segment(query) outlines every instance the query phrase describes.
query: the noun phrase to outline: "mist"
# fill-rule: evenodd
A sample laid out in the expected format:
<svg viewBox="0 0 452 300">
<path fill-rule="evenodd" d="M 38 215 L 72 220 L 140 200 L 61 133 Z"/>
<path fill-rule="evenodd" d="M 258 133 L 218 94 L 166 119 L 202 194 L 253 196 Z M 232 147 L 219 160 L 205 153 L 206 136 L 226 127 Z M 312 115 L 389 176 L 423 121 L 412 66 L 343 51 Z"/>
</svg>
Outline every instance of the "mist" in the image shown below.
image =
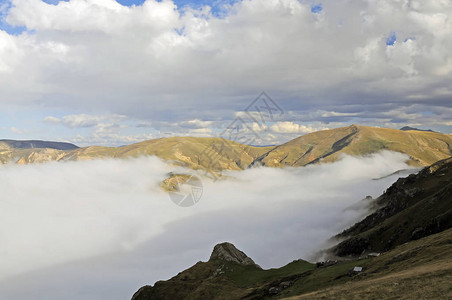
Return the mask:
<svg viewBox="0 0 452 300">
<path fill-rule="evenodd" d="M 399 153 L 384 151 L 367 157 L 360 158 L 345 156 L 338 162 L 297 168 L 273 168 L 259 167 L 243 171 L 227 172 L 229 179 L 216 182 L 202 176 L 204 190 L 201 200 L 192 207 L 178 207 L 158 185 L 170 171 L 191 173 L 195 171 L 172 166 L 155 157 L 117 160 L 113 159 L 28 165 L 6 165 L 0 167 L 0 299 L 129 299 L 140 286 L 169 278 L 199 261 L 207 261 L 214 245 L 225 240 L 231 242 L 264 268 L 279 267 L 296 259 L 312 259 L 317 251 L 325 247 L 328 239 L 368 214 L 368 203 L 360 201 L 367 196 L 377 197 L 397 179 L 396 175 L 374 180 L 402 169 L 409 169 L 405 162 L 409 157 Z"/>
</svg>

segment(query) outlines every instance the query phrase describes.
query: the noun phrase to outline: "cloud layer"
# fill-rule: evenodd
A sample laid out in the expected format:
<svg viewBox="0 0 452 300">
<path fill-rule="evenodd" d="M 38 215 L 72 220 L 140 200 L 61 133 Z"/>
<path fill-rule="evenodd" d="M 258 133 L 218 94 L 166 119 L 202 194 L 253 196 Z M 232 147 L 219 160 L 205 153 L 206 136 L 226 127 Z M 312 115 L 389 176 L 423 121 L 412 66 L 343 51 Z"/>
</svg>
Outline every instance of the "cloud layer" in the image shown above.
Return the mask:
<svg viewBox="0 0 452 300">
<path fill-rule="evenodd" d="M 130 297 L 139 286 L 170 277 L 200 260 L 207 260 L 211 250 L 215 244 L 224 241 L 233 242 L 264 268 L 280 266 L 299 258 L 309 258 L 333 235 L 353 223 L 366 212 L 366 204 L 359 201 L 368 195 L 377 196 L 394 181 L 394 177 L 372 180 L 407 167 L 404 162 L 405 156 L 397 153 L 384 152 L 365 158 L 345 157 L 337 163 L 290 169 L 259 168 L 229 173 L 234 179 L 215 182 L 203 178 L 204 192 L 201 201 L 189 208 L 177 207 L 157 185 L 172 168 L 154 157 L 125 160 L 104 160 L 21 166 L 9 165 L 0 168 L 0 186 L 2 193 L 0 204 L 0 252 L 3 257 L 0 270 L 0 298 L 26 299 L 32 296 L 41 299 L 124 299 Z"/>
<path fill-rule="evenodd" d="M 171 1 L 148 0 L 137 6 L 123 6 L 113 0 L 71 0 L 53 5 L 37 0 L 13 0 L 1 7 L 3 23 L 27 29 L 23 33 L 14 35 L 0 29 L 0 107 L 19 111 L 25 107 L 47 112 L 45 116 L 61 117 L 74 114 L 123 115 L 134 122 L 153 121 L 166 121 L 174 124 L 196 119 L 204 121 L 227 120 L 237 110 L 241 109 L 263 90 L 268 91 L 292 117 L 283 121 L 335 123 L 342 124 L 352 122 L 394 127 L 404 124 L 437 128 L 450 133 L 452 64 L 452 4 L 451 0 L 431 1 L 405 0 L 360 1 L 328 0 L 312 7 L 313 1 L 283 0 L 243 0 L 230 5 L 228 0 L 221 13 L 213 13 L 208 6 L 178 7 Z M 43 120 L 42 111 L 33 116 L 35 121 Z M 156 131 L 162 129 L 154 122 Z"/>
</svg>

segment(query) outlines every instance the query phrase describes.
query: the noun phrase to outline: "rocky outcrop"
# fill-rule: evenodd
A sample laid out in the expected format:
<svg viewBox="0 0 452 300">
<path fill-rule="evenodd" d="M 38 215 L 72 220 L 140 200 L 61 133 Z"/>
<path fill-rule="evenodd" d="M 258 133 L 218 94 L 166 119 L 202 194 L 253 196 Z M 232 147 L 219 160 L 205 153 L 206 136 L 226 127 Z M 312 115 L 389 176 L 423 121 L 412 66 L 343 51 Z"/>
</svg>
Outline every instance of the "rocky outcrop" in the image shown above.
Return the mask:
<svg viewBox="0 0 452 300">
<path fill-rule="evenodd" d="M 215 246 L 210 258 L 208 262 L 199 262 L 190 268 L 165 281 L 157 281 L 154 286 L 148 285 L 142 287 L 133 295 L 132 300 L 154 300 L 195 299 L 241 299 L 250 292 L 245 289 L 241 290 L 235 297 L 231 297 L 231 290 L 238 289 L 234 282 L 230 277 L 231 274 L 243 272 L 265 272 L 250 258 L 243 252 L 237 249 L 233 244 L 225 242 Z"/>
<path fill-rule="evenodd" d="M 221 260 L 224 261 L 237 263 L 243 265 L 250 265 L 257 266 L 255 262 L 243 252 L 237 249 L 232 243 L 224 242 L 215 246 L 211 255 L 209 261 Z"/>
</svg>

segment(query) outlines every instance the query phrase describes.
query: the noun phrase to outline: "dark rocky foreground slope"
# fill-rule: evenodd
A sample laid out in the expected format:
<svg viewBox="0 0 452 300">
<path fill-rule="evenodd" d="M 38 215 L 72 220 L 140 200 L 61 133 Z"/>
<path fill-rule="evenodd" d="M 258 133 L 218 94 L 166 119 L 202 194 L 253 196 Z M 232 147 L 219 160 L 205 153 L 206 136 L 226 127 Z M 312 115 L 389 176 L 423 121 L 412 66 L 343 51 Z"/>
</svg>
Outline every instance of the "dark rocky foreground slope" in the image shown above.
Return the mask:
<svg viewBox="0 0 452 300">
<path fill-rule="evenodd" d="M 405 178 L 400 178 L 376 200 L 380 208 L 360 222 L 338 235 L 337 238 L 346 239 L 333 248 L 335 254 L 339 256 L 354 256 L 361 255 L 367 252 L 378 252 L 390 250 L 398 245 L 436 233 L 452 227 L 452 157 L 438 162 L 421 170 L 418 174 L 413 174 Z"/>
<path fill-rule="evenodd" d="M 137 291 L 131 299 L 136 300 L 167 299 L 211 299 L 221 295 L 226 299 L 228 295 L 240 297 L 247 295 L 239 291 L 235 293 L 232 290 L 234 289 L 227 277 L 222 275 L 232 272 L 236 269 L 236 273 L 240 269 L 255 271 L 259 271 L 262 269 L 250 258 L 243 252 L 239 250 L 233 245 L 229 243 L 223 243 L 215 246 L 208 262 L 199 262 L 192 267 L 167 281 L 157 281 L 154 286 L 144 286 Z"/>
<path fill-rule="evenodd" d="M 185 299 L 366 299 L 452 299 L 452 222 L 451 211 L 452 157 L 424 169 L 418 174 L 399 179 L 377 200 L 380 209 L 337 236 L 345 240 L 333 248 L 334 254 L 351 256 L 347 259 L 314 264 L 299 259 L 277 269 L 263 270 L 249 257 L 230 243 L 216 245 L 208 262 L 200 262 L 166 281 L 157 281 L 154 286 L 144 286 L 134 294 L 132 300 Z M 362 254 L 377 250 L 382 253 L 375 257 Z M 350 272 L 356 266 L 363 268 L 361 272 Z"/>
</svg>

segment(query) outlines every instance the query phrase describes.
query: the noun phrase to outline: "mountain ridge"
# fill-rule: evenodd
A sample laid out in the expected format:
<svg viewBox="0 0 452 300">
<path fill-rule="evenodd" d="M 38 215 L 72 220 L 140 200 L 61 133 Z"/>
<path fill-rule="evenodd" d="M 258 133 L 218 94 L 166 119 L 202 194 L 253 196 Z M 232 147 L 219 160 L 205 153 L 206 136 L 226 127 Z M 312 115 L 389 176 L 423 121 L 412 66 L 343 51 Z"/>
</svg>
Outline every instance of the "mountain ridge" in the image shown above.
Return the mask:
<svg viewBox="0 0 452 300">
<path fill-rule="evenodd" d="M 301 136 L 276 147 L 268 153 L 265 153 L 261 163 L 267 166 L 303 166 L 320 162 L 333 162 L 339 159 L 341 154 L 347 154 L 353 156 L 359 156 L 368 155 L 383 150 L 389 150 L 404 153 L 410 156 L 409 163 L 414 166 L 427 166 L 439 160 L 452 156 L 452 136 L 440 133 L 419 131 L 404 131 L 393 129 L 373 127 L 369 127 L 358 125 L 351 125 L 351 126 L 328 130 L 314 132 Z M 294 152 L 294 148 L 298 150 Z"/>
<path fill-rule="evenodd" d="M 434 132 L 436 132 L 430 129 L 421 129 L 413 127 L 407 126 L 403 126 L 405 127 L 400 128 L 400 130 L 405 131 L 412 131 L 410 130 L 419 131 Z"/>
<path fill-rule="evenodd" d="M 18 140 L 4 139 L 0 139 L 0 149 L 33 149 L 37 148 L 44 149 L 44 148 L 60 150 L 72 150 L 80 148 L 74 144 L 66 142 L 45 141 L 43 140 Z"/>
<path fill-rule="evenodd" d="M 452 156 L 452 135 L 423 131 L 405 131 L 394 129 L 350 125 L 350 126 L 314 132 L 298 137 L 280 145 L 260 147 L 251 146 L 220 138 L 208 137 L 175 137 L 154 139 L 120 147 L 112 147 L 92 146 L 67 150 L 51 149 L 47 148 L 37 149 L 32 148 L 22 149 L 0 148 L 0 163 L 19 163 L 24 164 L 51 161 L 86 160 L 101 158 L 115 158 L 136 157 L 146 155 L 153 155 L 178 165 L 194 169 L 200 169 L 219 173 L 223 170 L 241 170 L 258 165 L 273 167 L 294 167 L 327 162 L 333 162 L 339 160 L 344 154 L 354 156 L 366 156 L 384 150 L 400 152 L 409 156 L 408 163 L 413 166 L 423 167 L 445 158 Z"/>
</svg>

